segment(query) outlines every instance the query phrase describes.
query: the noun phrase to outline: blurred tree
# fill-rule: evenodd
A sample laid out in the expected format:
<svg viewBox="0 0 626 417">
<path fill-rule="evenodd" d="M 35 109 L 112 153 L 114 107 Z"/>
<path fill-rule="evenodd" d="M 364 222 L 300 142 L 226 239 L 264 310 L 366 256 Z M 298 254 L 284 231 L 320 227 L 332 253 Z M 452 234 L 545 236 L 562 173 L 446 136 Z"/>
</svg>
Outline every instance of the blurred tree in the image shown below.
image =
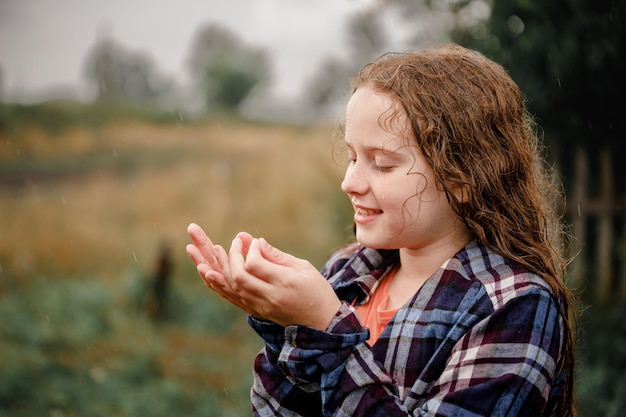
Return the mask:
<svg viewBox="0 0 626 417">
<path fill-rule="evenodd" d="M 536 0 L 495 0 L 490 18 L 470 30 L 457 30 L 452 39 L 480 50 L 504 66 L 529 98 L 529 107 L 542 126 L 547 147 L 558 166 L 568 199 L 565 214 L 572 227 L 572 255 L 577 254 L 569 268 L 581 289 L 587 287 L 586 295 L 599 303 L 626 302 L 626 182 L 618 180 L 626 177 L 626 166 L 620 159 L 625 150 L 626 126 L 625 120 L 626 104 L 622 97 L 626 87 L 626 2 L 607 0 L 555 0 L 547 3 Z"/>
<path fill-rule="evenodd" d="M 455 1 L 445 2 L 429 0 L 379 0 L 379 1 L 349 17 L 347 24 L 347 51 L 341 58 L 331 57 L 326 59 L 307 84 L 307 104 L 320 113 L 345 99 L 349 92 L 349 78 L 365 64 L 390 51 L 399 52 L 406 50 L 418 49 L 427 45 L 443 42 L 449 39 L 448 33 L 454 22 L 473 22 L 477 18 L 470 18 L 482 10 L 478 15 L 485 15 L 485 0 L 480 1 L 484 8 L 470 7 L 466 8 L 461 6 L 472 1 Z M 455 18 L 455 14 L 462 17 Z"/>
<path fill-rule="evenodd" d="M 216 24 L 211 24 L 200 29 L 196 36 L 192 46 L 189 61 L 189 67 L 194 80 L 204 97 L 205 103 L 209 109 L 214 108 L 229 110 L 237 110 L 241 103 L 252 93 L 253 89 L 269 81 L 270 75 L 270 65 L 268 55 L 263 49 L 246 45 L 230 31 Z"/>
<path fill-rule="evenodd" d="M 98 101 L 135 102 L 150 102 L 156 100 L 159 90 L 156 86 L 156 77 L 152 61 L 146 56 L 140 53 L 129 52 L 109 38 L 104 38 L 96 43 L 89 53 L 86 61 L 85 72 L 87 78 L 95 84 L 97 91 L 97 97 Z"/>
<path fill-rule="evenodd" d="M 376 58 L 386 51 L 388 38 L 384 30 L 383 17 L 379 10 L 373 8 L 358 13 L 351 17 L 348 22 L 348 35 L 349 47 L 359 67 L 368 62 Z"/>
<path fill-rule="evenodd" d="M 311 106 L 316 113 L 320 115 L 334 103 L 338 101 L 349 93 L 349 87 L 348 78 L 353 73 L 352 68 L 345 63 L 335 58 L 326 58 L 306 86 L 306 92 L 305 96 L 306 104 Z"/>
<path fill-rule="evenodd" d="M 626 23 L 626 2 L 610 0 L 556 0 L 548 2 L 533 0 L 500 1 L 495 0 L 490 18 L 469 28 L 453 31 L 453 39 L 466 45 L 477 48 L 504 66 L 531 100 L 529 107 L 535 112 L 546 132 L 546 138 L 562 149 L 576 142 L 591 151 L 599 145 L 607 145 L 615 148 L 622 145 L 626 127 L 623 116 L 626 106 L 622 96 L 626 88 Z"/>
<path fill-rule="evenodd" d="M 381 55 L 385 50 L 387 43 L 387 36 L 385 32 L 383 23 L 384 15 L 375 8 L 370 8 L 359 12 L 349 18 L 347 31 L 348 47 L 347 59 L 340 59 L 333 57 L 327 57 L 317 71 L 309 81 L 306 90 L 306 101 L 318 114 L 322 114 L 325 110 L 332 107 L 349 93 L 349 78 L 363 65 Z"/>
</svg>

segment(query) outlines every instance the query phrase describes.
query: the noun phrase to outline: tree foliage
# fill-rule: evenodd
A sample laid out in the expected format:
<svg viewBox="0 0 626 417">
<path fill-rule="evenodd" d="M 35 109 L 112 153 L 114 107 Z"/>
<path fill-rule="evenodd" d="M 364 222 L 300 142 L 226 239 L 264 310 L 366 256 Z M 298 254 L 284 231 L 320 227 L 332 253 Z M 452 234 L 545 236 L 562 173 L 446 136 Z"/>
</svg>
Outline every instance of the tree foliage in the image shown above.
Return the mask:
<svg viewBox="0 0 626 417">
<path fill-rule="evenodd" d="M 345 58 L 327 57 L 322 63 L 309 82 L 307 88 L 307 101 L 317 112 L 321 112 L 328 107 L 341 100 L 349 91 L 349 79 L 361 66 L 377 57 L 384 52 L 388 44 L 388 39 L 384 29 L 383 14 L 374 9 L 368 9 L 350 17 L 347 23 L 348 52 Z"/>
<path fill-rule="evenodd" d="M 626 88 L 624 75 L 626 71 L 626 25 L 626 3 L 612 0 L 556 0 L 548 2 L 536 0 L 519 0 L 511 1 L 495 0 L 490 18 L 486 23 L 485 30 L 475 30 L 464 34 L 456 33 L 456 39 L 480 50 L 504 66 L 531 100 L 529 106 L 538 117 L 547 134 L 546 138 L 561 147 L 575 142 L 590 148 L 603 144 L 614 147 L 623 139 L 626 129 L 623 118 L 626 106 L 621 97 Z"/>
<path fill-rule="evenodd" d="M 237 36 L 227 29 L 215 24 L 211 24 L 199 30 L 191 48 L 189 63 L 190 71 L 195 82 L 199 87 L 208 108 L 216 108 L 230 110 L 236 110 L 241 104 L 252 92 L 254 88 L 267 82 L 270 77 L 270 68 L 269 59 L 266 51 L 261 48 L 246 45 Z"/>
<path fill-rule="evenodd" d="M 454 21 L 448 8 L 448 2 L 434 2 L 427 0 L 382 0 L 373 3 L 371 7 L 361 10 L 348 18 L 346 26 L 346 52 L 339 57 L 327 57 L 307 85 L 307 101 L 318 113 L 345 99 L 349 92 L 349 80 L 362 66 L 387 52 L 398 52 L 419 48 L 429 44 L 438 43 L 448 39 L 448 31 Z"/>
<path fill-rule="evenodd" d="M 153 63 L 149 57 L 143 54 L 129 51 L 110 39 L 106 38 L 96 43 L 90 51 L 86 61 L 85 72 L 87 79 L 92 81 L 97 91 L 97 100 L 102 101 L 114 101 L 141 102 L 154 101 L 159 93 L 159 89 Z"/>
</svg>

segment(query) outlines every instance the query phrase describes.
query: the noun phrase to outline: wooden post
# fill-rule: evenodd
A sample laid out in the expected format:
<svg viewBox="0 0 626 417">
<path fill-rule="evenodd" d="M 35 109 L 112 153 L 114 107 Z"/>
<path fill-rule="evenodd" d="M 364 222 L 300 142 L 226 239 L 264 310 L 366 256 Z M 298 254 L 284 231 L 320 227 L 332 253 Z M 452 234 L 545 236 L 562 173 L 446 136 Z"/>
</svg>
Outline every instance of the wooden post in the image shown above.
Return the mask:
<svg viewBox="0 0 626 417">
<path fill-rule="evenodd" d="M 587 224 L 586 220 L 588 215 L 587 202 L 587 180 L 589 177 L 589 165 L 587 160 L 588 156 L 581 145 L 577 145 L 575 150 L 574 161 L 574 178 L 571 201 L 567 203 L 569 207 L 568 212 L 571 220 L 573 240 L 572 243 L 572 261 L 569 266 L 570 272 L 572 275 L 572 283 L 576 290 L 584 290 L 588 282 L 586 269 L 587 265 L 584 244 L 587 239 Z"/>
<path fill-rule="evenodd" d="M 612 255 L 613 243 L 613 194 L 612 161 L 610 152 L 608 147 L 603 147 L 600 151 L 600 162 L 599 166 L 600 172 L 599 178 L 600 182 L 600 190 L 598 212 L 598 219 L 597 260 L 597 276 L 598 280 L 595 289 L 595 297 L 597 302 L 602 303 L 608 303 L 611 301 L 613 269 Z"/>
<path fill-rule="evenodd" d="M 626 304 L 626 209 L 620 207 L 618 216 L 622 216 L 622 242 L 618 256 L 619 264 L 619 280 L 620 284 L 619 291 L 619 301 Z"/>
</svg>

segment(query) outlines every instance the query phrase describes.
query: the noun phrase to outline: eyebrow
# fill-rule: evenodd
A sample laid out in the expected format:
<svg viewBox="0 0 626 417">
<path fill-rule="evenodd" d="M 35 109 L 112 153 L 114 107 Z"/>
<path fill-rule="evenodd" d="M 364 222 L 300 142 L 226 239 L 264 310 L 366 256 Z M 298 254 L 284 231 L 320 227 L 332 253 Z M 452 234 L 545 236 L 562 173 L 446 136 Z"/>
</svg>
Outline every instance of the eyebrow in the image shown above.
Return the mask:
<svg viewBox="0 0 626 417">
<path fill-rule="evenodd" d="M 398 153 L 398 150 L 404 146 L 400 146 L 394 150 L 386 149 L 380 146 L 373 146 L 369 145 L 361 147 L 366 153 L 380 153 L 386 156 L 392 156 Z M 343 141 L 345 146 L 349 148 L 350 150 L 354 150 L 354 147 L 348 140 L 344 139 Z"/>
</svg>

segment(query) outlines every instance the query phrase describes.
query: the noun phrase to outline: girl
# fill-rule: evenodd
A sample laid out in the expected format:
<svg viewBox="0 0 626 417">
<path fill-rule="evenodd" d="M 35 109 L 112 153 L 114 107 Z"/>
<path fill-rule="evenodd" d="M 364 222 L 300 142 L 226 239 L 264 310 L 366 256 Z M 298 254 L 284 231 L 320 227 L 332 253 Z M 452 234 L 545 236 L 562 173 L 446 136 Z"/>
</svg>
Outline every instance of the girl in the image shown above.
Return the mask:
<svg viewBox="0 0 626 417">
<path fill-rule="evenodd" d="M 535 127 L 525 107 L 524 96 L 503 68 L 479 54 L 458 46 L 450 45 L 419 53 L 387 55 L 363 68 L 354 80 L 354 90 L 346 109 L 344 143 L 350 160 L 341 188 L 352 201 L 357 242 L 332 255 L 320 274 L 310 263 L 277 250 L 264 240 L 242 232 L 233 240 L 229 253 L 212 243 L 200 227 L 192 223 L 188 230 L 193 242 L 186 248 L 205 284 L 231 303 L 249 313 L 249 323 L 266 344 L 254 361 L 254 383 L 251 393 L 254 416 L 575 416 L 573 396 L 574 347 L 570 308 L 573 299 L 564 283 L 564 260 L 555 244 L 561 240 L 559 224 L 551 205 L 556 194 L 540 160 Z"/>
</svg>

